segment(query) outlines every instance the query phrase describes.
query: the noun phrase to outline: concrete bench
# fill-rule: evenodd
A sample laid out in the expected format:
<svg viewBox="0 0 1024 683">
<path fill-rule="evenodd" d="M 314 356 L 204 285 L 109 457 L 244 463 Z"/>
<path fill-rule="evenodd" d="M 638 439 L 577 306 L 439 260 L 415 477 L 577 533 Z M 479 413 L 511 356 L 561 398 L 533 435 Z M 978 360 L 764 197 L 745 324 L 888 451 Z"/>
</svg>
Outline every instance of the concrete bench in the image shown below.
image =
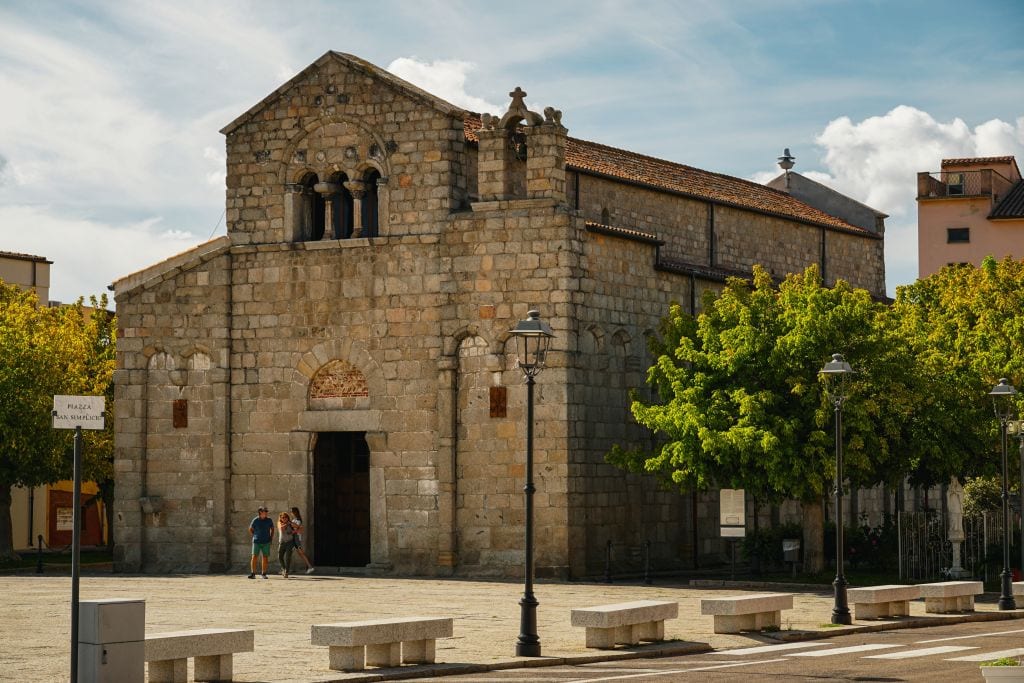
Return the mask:
<svg viewBox="0 0 1024 683">
<path fill-rule="evenodd" d="M 363 670 L 367 665 L 383 667 L 397 666 L 403 663 L 435 663 L 435 639 L 453 636 L 453 620 L 449 618 L 425 617 L 392 618 L 318 625 L 311 626 L 311 644 L 329 647 L 329 666 L 332 670 L 351 671 Z"/>
<path fill-rule="evenodd" d="M 1024 598 L 1024 581 L 1018 581 L 1016 582 L 1012 582 L 1012 594 L 1014 595 L 1015 599 Z M 1017 605 L 1020 606 L 1024 606 L 1024 605 Z"/>
<path fill-rule="evenodd" d="M 921 597 L 920 587 L 915 585 L 883 585 L 879 586 L 854 588 L 847 591 L 848 601 L 854 605 L 855 619 L 883 618 L 893 616 L 909 616 L 909 601 Z"/>
<path fill-rule="evenodd" d="M 700 602 L 702 615 L 714 615 L 714 633 L 738 633 L 745 630 L 761 630 L 767 627 L 781 627 L 781 611 L 793 608 L 793 598 L 792 594 L 768 593 L 730 597 L 710 598 L 702 598 Z"/>
<path fill-rule="evenodd" d="M 664 620 L 678 618 L 678 602 L 640 600 L 571 610 L 571 625 L 585 628 L 585 642 L 587 648 L 612 648 L 617 644 L 637 645 L 640 641 L 659 641 L 664 639 Z"/>
<path fill-rule="evenodd" d="M 920 585 L 921 595 L 925 600 L 926 613 L 947 613 L 967 611 L 974 611 L 974 596 L 983 593 L 983 583 L 979 581 L 948 581 Z"/>
<path fill-rule="evenodd" d="M 233 652 L 254 652 L 254 631 L 247 630 L 211 628 L 146 635 L 145 641 L 145 659 L 149 666 L 148 679 L 150 683 L 184 683 L 187 679 L 187 658 L 194 658 L 194 681 L 231 681 L 233 674 Z"/>
</svg>

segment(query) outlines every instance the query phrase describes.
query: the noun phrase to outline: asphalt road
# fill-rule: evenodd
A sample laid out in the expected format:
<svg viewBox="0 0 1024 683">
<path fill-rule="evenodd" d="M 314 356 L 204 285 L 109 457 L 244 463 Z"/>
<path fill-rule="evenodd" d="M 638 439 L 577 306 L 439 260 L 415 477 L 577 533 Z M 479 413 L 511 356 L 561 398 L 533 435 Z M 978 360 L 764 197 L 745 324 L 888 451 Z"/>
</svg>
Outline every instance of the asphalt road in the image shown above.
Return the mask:
<svg viewBox="0 0 1024 683">
<path fill-rule="evenodd" d="M 971 683 L 983 681 L 979 663 L 1004 656 L 1024 655 L 1024 625 L 1014 621 L 956 624 L 929 628 L 886 631 L 845 636 L 838 638 L 723 650 L 686 656 L 539 668 L 516 669 L 441 678 L 456 683 L 518 683 L 523 681 L 561 683 L 608 681 L 625 681 L 629 683 L 680 681 L 721 683 L 731 681 L 745 682 L 854 681 L 881 683 Z"/>
</svg>

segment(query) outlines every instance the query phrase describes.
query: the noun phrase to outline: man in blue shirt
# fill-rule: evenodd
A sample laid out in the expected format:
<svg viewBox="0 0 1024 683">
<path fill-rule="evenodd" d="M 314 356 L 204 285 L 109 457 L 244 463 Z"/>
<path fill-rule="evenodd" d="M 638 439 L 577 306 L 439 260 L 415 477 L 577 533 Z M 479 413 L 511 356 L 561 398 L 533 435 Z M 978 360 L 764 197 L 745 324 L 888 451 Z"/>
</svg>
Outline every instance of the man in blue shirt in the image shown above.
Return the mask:
<svg viewBox="0 0 1024 683">
<path fill-rule="evenodd" d="M 256 517 L 251 521 L 249 529 L 252 539 L 251 573 L 247 576 L 250 580 L 255 578 L 258 556 L 262 554 L 262 579 L 268 579 L 267 572 L 270 552 L 270 548 L 274 533 L 274 523 L 268 516 L 268 511 L 266 507 L 260 506 Z"/>
</svg>

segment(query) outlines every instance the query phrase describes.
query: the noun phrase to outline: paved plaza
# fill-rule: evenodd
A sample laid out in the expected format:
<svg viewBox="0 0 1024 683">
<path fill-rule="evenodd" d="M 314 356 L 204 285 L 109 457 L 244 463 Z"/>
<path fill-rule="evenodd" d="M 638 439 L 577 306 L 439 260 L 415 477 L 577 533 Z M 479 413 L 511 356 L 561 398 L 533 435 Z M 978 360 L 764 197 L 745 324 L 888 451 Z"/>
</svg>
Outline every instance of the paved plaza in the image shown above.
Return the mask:
<svg viewBox="0 0 1024 683">
<path fill-rule="evenodd" d="M 81 599 L 136 598 L 145 599 L 147 633 L 207 627 L 252 628 L 255 632 L 255 652 L 235 655 L 235 680 L 244 682 L 299 683 L 388 679 L 430 672 L 428 666 L 368 670 L 351 675 L 329 670 L 327 648 L 310 645 L 310 628 L 312 624 L 396 616 L 453 616 L 454 638 L 437 641 L 437 669 L 451 670 L 451 665 L 465 665 L 466 671 L 527 665 L 665 653 L 740 646 L 782 639 L 813 637 L 813 632 L 827 631 L 831 638 L 841 629 L 826 627 L 833 602 L 829 586 L 817 592 L 796 592 L 793 609 L 782 613 L 782 630 L 762 635 L 713 635 L 712 616 L 700 616 L 700 597 L 742 594 L 736 587 L 692 587 L 685 582 L 662 580 L 651 586 L 635 583 L 537 583 L 538 629 L 544 656 L 540 660 L 515 658 L 514 649 L 519 630 L 521 583 L 483 580 L 371 578 L 319 574 L 249 580 L 243 575 L 181 575 L 159 576 L 117 575 L 87 572 L 81 579 Z M 14 681 L 66 681 L 69 664 L 70 580 L 69 576 L 24 574 L 0 576 L 0 590 L 5 600 L 0 622 L 0 679 Z M 680 618 L 665 623 L 666 643 L 612 651 L 585 649 L 583 629 L 570 626 L 570 609 L 640 599 L 678 601 Z M 997 613 L 993 600 L 985 599 L 976 606 L 980 614 L 992 618 L 1024 616 L 1024 612 Z M 911 602 L 911 618 L 901 623 L 964 618 L 935 616 L 924 621 L 924 602 Z M 881 628 L 883 623 L 860 622 L 851 628 Z M 748 589 L 753 591 L 780 590 L 774 586 Z"/>
</svg>

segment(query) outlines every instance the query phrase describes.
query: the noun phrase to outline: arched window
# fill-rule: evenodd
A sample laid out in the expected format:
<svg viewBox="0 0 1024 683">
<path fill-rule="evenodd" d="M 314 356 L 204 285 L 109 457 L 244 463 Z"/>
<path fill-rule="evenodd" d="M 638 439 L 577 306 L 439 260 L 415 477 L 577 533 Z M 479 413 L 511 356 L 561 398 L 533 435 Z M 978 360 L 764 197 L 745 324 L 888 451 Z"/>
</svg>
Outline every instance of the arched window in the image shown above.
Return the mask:
<svg viewBox="0 0 1024 683">
<path fill-rule="evenodd" d="M 363 229 L 362 236 L 367 237 L 376 237 L 379 233 L 379 219 L 378 180 L 382 177 L 376 169 L 371 169 L 364 174 L 365 195 L 362 200 L 362 225 Z"/>
<path fill-rule="evenodd" d="M 324 233 L 325 209 L 324 197 L 314 190 L 319 181 L 318 176 L 312 172 L 303 177 L 301 184 L 304 189 L 302 194 L 301 237 L 302 241 L 315 241 L 321 239 Z"/>
</svg>

